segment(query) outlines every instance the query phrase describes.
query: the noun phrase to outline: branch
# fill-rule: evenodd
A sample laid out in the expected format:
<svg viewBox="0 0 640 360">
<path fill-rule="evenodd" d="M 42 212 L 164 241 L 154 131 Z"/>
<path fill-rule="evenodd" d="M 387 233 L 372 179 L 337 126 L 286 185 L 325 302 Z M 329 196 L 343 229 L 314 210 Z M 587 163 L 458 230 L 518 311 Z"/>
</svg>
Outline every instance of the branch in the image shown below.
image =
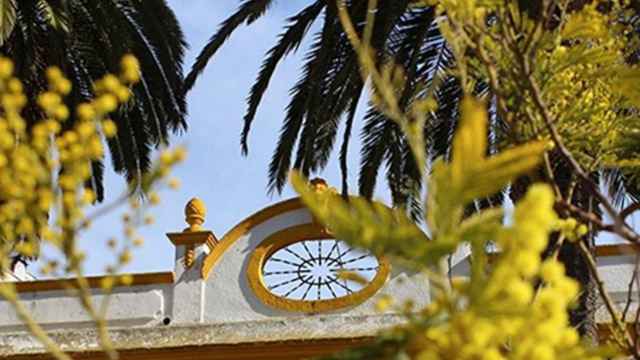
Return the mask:
<svg viewBox="0 0 640 360">
<path fill-rule="evenodd" d="M 640 236 L 629 227 L 606 196 L 600 191 L 598 186 L 583 169 L 567 148 L 554 125 L 552 117 L 542 97 L 540 89 L 535 80 L 528 61 L 521 53 L 516 52 L 521 66 L 535 105 L 540 113 L 557 149 L 573 169 L 576 174 L 586 186 L 591 195 L 597 198 L 600 203 L 614 221 L 614 232 L 625 239 L 636 244 L 640 243 Z"/>
<path fill-rule="evenodd" d="M 72 360 L 71 357 L 64 353 L 60 348 L 48 335 L 40 325 L 36 323 L 34 319 L 30 316 L 29 312 L 19 300 L 14 289 L 5 284 L 0 286 L 0 295 L 8 301 L 14 308 L 18 316 L 23 322 L 30 332 L 44 347 L 48 353 L 58 360 Z"/>
<path fill-rule="evenodd" d="M 640 202 L 635 202 L 623 209 L 620 213 L 620 216 L 623 220 L 634 212 L 640 210 Z"/>
<path fill-rule="evenodd" d="M 91 301 L 92 297 L 90 287 L 88 282 L 79 269 L 76 269 L 77 280 L 79 292 L 79 299 L 83 307 L 94 321 L 96 324 L 96 328 L 98 331 L 99 339 L 102 349 L 110 360 L 118 360 L 118 355 L 114 347 L 108 332 L 108 325 L 104 315 L 97 312 Z"/>
<path fill-rule="evenodd" d="M 583 242 L 579 240 L 579 248 L 584 257 L 586 258 L 589 270 L 596 281 L 597 287 L 603 301 L 612 319 L 612 321 L 620 334 L 624 336 L 625 345 L 630 354 L 634 354 L 634 358 L 640 359 L 640 355 L 637 351 L 632 338 L 629 333 L 628 330 L 618 314 L 613 301 L 606 290 L 602 279 L 597 269 L 597 263 L 589 250 Z"/>
<path fill-rule="evenodd" d="M 578 218 L 580 221 L 594 225 L 598 229 L 596 230 L 611 232 L 617 234 L 614 224 L 607 224 L 603 222 L 601 218 L 592 212 L 588 212 L 574 205 L 569 203 L 564 200 L 560 200 L 555 202 L 555 208 L 561 212 L 568 213 L 572 216 Z M 629 240 L 637 243 L 640 239 Z"/>
<path fill-rule="evenodd" d="M 637 278 L 638 272 L 638 263 L 640 259 L 637 254 L 634 269 L 631 280 L 630 280 L 627 291 L 627 298 L 624 309 L 622 313 L 622 321 L 625 322 L 626 317 L 632 303 L 633 299 L 633 288 Z"/>
</svg>

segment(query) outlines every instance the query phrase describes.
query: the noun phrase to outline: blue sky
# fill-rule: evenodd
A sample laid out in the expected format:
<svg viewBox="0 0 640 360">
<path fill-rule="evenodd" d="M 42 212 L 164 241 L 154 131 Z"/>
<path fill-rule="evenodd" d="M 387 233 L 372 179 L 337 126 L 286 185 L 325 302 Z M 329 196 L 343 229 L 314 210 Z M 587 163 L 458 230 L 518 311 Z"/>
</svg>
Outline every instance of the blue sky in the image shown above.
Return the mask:
<svg viewBox="0 0 640 360">
<path fill-rule="evenodd" d="M 173 269 L 174 249 L 164 233 L 179 231 L 185 227 L 183 212 L 184 204 L 195 195 L 204 200 L 208 208 L 205 227 L 213 231 L 219 238 L 237 223 L 257 210 L 282 199 L 295 196 L 289 188 L 281 195 L 268 196 L 266 191 L 268 163 L 275 145 L 287 102 L 289 89 L 296 81 L 301 63 L 301 53 L 291 56 L 279 67 L 257 116 L 250 139 L 250 151 L 248 157 L 241 156 L 239 142 L 246 97 L 265 53 L 274 43 L 286 17 L 302 6 L 304 2 L 282 1 L 276 3 L 269 14 L 249 27 L 239 30 L 222 49 L 210 64 L 189 96 L 189 131 L 173 140 L 173 145 L 183 144 L 188 148 L 189 156 L 185 163 L 175 169 L 174 175 L 181 180 L 182 185 L 178 191 L 161 191 L 161 205 L 150 212 L 156 217 L 156 224 L 140 230 L 145 239 L 145 245 L 134 252 L 134 261 L 124 270 L 135 272 L 159 271 Z M 221 22 L 235 10 L 239 2 L 235 0 L 168 0 L 181 22 L 190 48 L 187 54 L 186 67 L 190 67 L 195 57 Z M 93 223 L 92 229 L 81 235 L 81 246 L 87 254 L 85 271 L 89 274 L 103 273 L 106 266 L 114 262 L 115 257 L 105 244 L 111 236 L 122 237 L 121 215 L 123 208 Z M 106 181 L 108 191 L 106 204 L 124 190 L 124 180 L 115 174 L 108 174 Z M 340 184 L 339 167 L 335 157 L 322 176 L 335 186 Z M 355 139 L 350 160 L 350 176 L 351 188 L 355 188 L 357 179 L 358 145 Z"/>
<path fill-rule="evenodd" d="M 189 149 L 188 159 L 173 172 L 181 181 L 182 185 L 178 191 L 168 190 L 161 192 L 162 203 L 150 212 L 156 217 L 156 224 L 140 230 L 145 239 L 145 244 L 134 251 L 134 261 L 123 271 L 142 272 L 172 270 L 174 249 L 164 233 L 179 231 L 185 227 L 183 209 L 186 202 L 195 195 L 204 200 L 208 207 L 205 228 L 212 230 L 218 238 L 247 216 L 268 205 L 295 195 L 289 188 L 281 195 L 268 196 L 266 190 L 268 166 L 289 97 L 287 93 L 298 77 L 303 52 L 290 56 L 278 69 L 259 110 L 250 138 L 250 151 L 248 157 L 241 156 L 239 142 L 246 97 L 265 53 L 274 43 L 287 16 L 304 6 L 305 1 L 279 1 L 266 16 L 255 23 L 236 32 L 209 65 L 188 97 L 189 112 L 187 132 L 173 139 L 173 145 L 183 144 Z M 239 0 L 168 0 L 180 20 L 190 46 L 185 64 L 186 68 L 190 67 L 195 57 L 221 22 L 237 8 Z M 84 270 L 88 274 L 102 274 L 106 266 L 115 262 L 116 256 L 105 244 L 111 236 L 122 237 L 121 215 L 124 209 L 119 209 L 95 222 L 90 230 L 81 235 L 80 245 L 88 255 Z M 106 177 L 107 192 L 106 205 L 125 190 L 124 179 L 110 172 Z M 349 166 L 350 189 L 356 189 L 359 145 L 358 135 L 352 138 Z M 340 186 L 339 166 L 335 155 L 322 176 L 333 186 Z M 385 188 L 380 186 L 376 197 L 389 200 Z M 360 104 L 360 118 L 365 107 Z M 360 134 L 356 124 L 353 134 Z M 45 249 L 45 258 L 52 254 Z"/>
</svg>

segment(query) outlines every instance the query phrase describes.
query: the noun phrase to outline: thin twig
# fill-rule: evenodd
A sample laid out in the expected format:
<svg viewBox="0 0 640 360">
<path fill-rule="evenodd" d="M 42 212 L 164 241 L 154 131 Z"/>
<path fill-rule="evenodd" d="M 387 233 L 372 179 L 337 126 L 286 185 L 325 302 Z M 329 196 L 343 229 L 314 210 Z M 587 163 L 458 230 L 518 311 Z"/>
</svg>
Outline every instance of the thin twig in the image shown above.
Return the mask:
<svg viewBox="0 0 640 360">
<path fill-rule="evenodd" d="M 110 360 L 118 360 L 118 354 L 114 347 L 108 332 L 108 325 L 105 317 L 98 313 L 91 302 L 92 296 L 89 284 L 87 280 L 83 275 L 80 270 L 76 270 L 77 280 L 79 292 L 79 296 L 78 296 L 83 307 L 94 321 L 96 323 L 96 327 L 102 349 Z"/>
<path fill-rule="evenodd" d="M 14 308 L 18 316 L 25 325 L 29 331 L 44 347 L 49 354 L 59 360 L 72 360 L 70 356 L 64 353 L 61 349 L 48 335 L 44 330 L 31 316 L 29 312 L 19 300 L 14 289 L 5 284 L 0 285 L 0 295 L 8 301 Z"/>
<path fill-rule="evenodd" d="M 623 219 L 627 218 L 630 215 L 634 212 L 640 210 L 640 202 L 635 202 L 624 208 L 620 213 L 620 217 Z"/>
<path fill-rule="evenodd" d="M 583 242 L 578 242 L 580 251 L 587 261 L 588 268 L 594 278 L 601 297 L 608 311 L 617 330 L 624 338 L 624 346 L 628 349 L 629 353 L 634 354 L 635 359 L 640 359 L 640 356 L 637 352 L 633 340 L 628 331 L 628 330 L 622 321 L 612 299 L 606 290 L 604 281 L 601 277 L 597 269 L 597 264 L 592 254 Z"/>
<path fill-rule="evenodd" d="M 627 298 L 624 309 L 622 313 L 622 322 L 626 322 L 626 316 L 633 300 L 633 288 L 635 284 L 637 278 L 638 272 L 638 262 L 640 259 L 637 254 L 635 258 L 635 263 L 634 270 L 632 274 L 632 277 L 629 283 L 627 293 Z"/>
<path fill-rule="evenodd" d="M 574 205 L 569 203 L 564 200 L 560 200 L 555 203 L 555 208 L 561 212 L 568 212 L 571 216 L 575 217 L 582 222 L 589 223 L 595 226 L 597 230 L 601 231 L 605 231 L 613 233 L 616 233 L 616 229 L 614 224 L 608 224 L 604 223 L 600 217 L 594 213 L 586 211 Z"/>
</svg>

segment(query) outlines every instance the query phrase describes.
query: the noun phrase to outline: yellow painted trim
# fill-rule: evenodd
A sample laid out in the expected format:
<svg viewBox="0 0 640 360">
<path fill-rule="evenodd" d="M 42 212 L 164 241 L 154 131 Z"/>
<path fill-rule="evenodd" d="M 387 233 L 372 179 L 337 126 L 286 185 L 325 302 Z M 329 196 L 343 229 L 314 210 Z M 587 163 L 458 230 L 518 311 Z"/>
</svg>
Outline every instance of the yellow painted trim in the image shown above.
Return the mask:
<svg viewBox="0 0 640 360">
<path fill-rule="evenodd" d="M 634 255 L 640 253 L 640 246 L 634 244 L 624 243 L 622 244 L 614 244 L 596 245 L 595 251 L 596 257 L 608 257 L 613 256 Z M 490 263 L 495 261 L 498 257 L 501 252 L 497 251 L 496 252 L 488 253 L 487 255 Z"/>
<path fill-rule="evenodd" d="M 225 252 L 240 238 L 248 232 L 254 227 L 272 218 L 287 212 L 300 209 L 305 207 L 300 198 L 294 198 L 278 203 L 257 212 L 242 221 L 223 236 L 217 245 L 207 256 L 204 261 L 201 272 L 202 278 L 206 280 L 210 274 L 211 271 Z"/>
<path fill-rule="evenodd" d="M 58 290 L 65 290 L 71 288 L 77 288 L 78 286 L 76 279 L 72 278 L 60 279 L 25 281 L 16 282 L 12 283 L 18 293 L 51 291 Z M 136 286 L 158 284 L 173 284 L 175 281 L 175 274 L 172 272 L 159 272 L 157 273 L 148 273 L 132 274 L 132 282 L 129 286 Z M 86 278 L 90 288 L 101 288 L 104 280 L 110 276 L 91 276 Z M 114 275 L 117 277 L 125 274 Z"/>
<path fill-rule="evenodd" d="M 375 337 L 356 337 L 354 338 L 319 339 L 307 339 L 229 344 L 214 344 L 165 348 L 161 347 L 155 348 L 138 348 L 119 350 L 120 359 L 127 360 L 190 360 L 194 359 L 207 360 L 297 360 L 330 355 L 350 348 L 367 345 L 375 341 Z M 84 352 L 72 352 L 68 354 L 75 360 L 107 360 L 107 356 L 102 352 L 94 351 Z M 11 355 L 11 360 L 54 360 L 50 355 L 42 354 L 27 354 L 23 355 Z"/>
<path fill-rule="evenodd" d="M 640 253 L 640 246 L 633 244 L 625 243 L 623 244 L 616 244 L 598 245 L 596 248 L 596 255 L 604 257 L 605 256 L 609 256 L 632 255 Z"/>
<path fill-rule="evenodd" d="M 265 261 L 273 254 L 280 249 L 294 243 L 306 240 L 334 239 L 332 235 L 328 234 L 323 227 L 313 223 L 291 227 L 277 232 L 269 236 L 261 242 L 251 255 L 246 273 L 250 287 L 258 298 L 267 305 L 277 309 L 296 312 L 313 313 L 328 311 L 358 305 L 371 297 L 382 287 L 389 277 L 390 269 L 389 262 L 383 257 L 378 257 L 379 269 L 372 281 L 359 291 L 336 299 L 308 301 L 288 299 L 276 295 L 269 291 L 264 282 L 262 271 Z"/>
<path fill-rule="evenodd" d="M 188 246 L 193 246 L 203 244 L 210 242 L 214 243 L 218 241 L 217 240 L 212 232 L 207 230 L 205 231 L 196 231 L 192 232 L 188 231 L 177 233 L 167 233 L 166 235 L 175 246 L 179 246 L 183 245 Z"/>
</svg>

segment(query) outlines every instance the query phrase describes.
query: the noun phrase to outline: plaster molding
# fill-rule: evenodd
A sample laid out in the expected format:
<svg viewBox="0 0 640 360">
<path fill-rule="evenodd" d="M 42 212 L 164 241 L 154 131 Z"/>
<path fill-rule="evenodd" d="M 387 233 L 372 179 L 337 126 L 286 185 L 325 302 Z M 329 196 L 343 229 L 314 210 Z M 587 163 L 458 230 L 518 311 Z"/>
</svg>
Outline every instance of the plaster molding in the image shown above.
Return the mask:
<svg viewBox="0 0 640 360">
<path fill-rule="evenodd" d="M 51 291 L 73 289 L 78 288 L 77 279 L 73 278 L 63 279 L 40 280 L 28 281 L 12 282 L 15 288 L 18 293 L 37 292 Z M 131 283 L 125 286 L 117 285 L 113 288 L 147 285 L 162 284 L 172 284 L 176 281 L 174 272 L 157 272 L 155 273 L 140 273 L 131 275 Z M 106 276 L 95 276 L 85 277 L 90 289 L 97 289 L 101 288 L 105 281 L 110 278 L 117 278 L 122 275 L 110 275 Z"/>
<path fill-rule="evenodd" d="M 239 239 L 253 228 L 262 223 L 270 219 L 282 214 L 299 209 L 306 208 L 300 198 L 292 198 L 263 209 L 253 214 L 242 221 L 225 234 L 218 243 L 216 247 L 212 249 L 205 259 L 201 271 L 202 278 L 206 280 L 214 267 L 226 251 Z"/>
</svg>

